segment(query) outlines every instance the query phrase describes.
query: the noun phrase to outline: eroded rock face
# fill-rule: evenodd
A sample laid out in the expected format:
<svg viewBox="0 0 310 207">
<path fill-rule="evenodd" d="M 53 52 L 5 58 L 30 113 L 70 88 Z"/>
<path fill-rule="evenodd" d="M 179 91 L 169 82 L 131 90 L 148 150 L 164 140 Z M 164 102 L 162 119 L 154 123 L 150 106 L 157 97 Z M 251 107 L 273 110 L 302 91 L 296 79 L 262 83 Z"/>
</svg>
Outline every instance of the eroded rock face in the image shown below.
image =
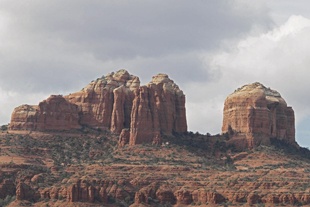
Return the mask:
<svg viewBox="0 0 310 207">
<path fill-rule="evenodd" d="M 226 98 L 224 106 L 224 110 L 222 132 L 230 135 L 232 141 L 236 143 L 237 147 L 243 145 L 241 148 L 247 147 L 252 148 L 262 143 L 267 144 L 270 142 L 270 138 L 276 138 L 295 145 L 295 127 L 294 112 L 292 108 L 287 106 L 285 101 L 278 92 L 266 87 L 259 83 L 252 83 L 244 86 L 238 89 Z"/>
<path fill-rule="evenodd" d="M 124 130 L 123 128 L 119 137 L 119 146 L 123 147 L 124 146 L 129 143 L 130 135 L 130 130 L 128 128 L 124 128 Z"/>
<path fill-rule="evenodd" d="M 105 204 L 108 202 L 108 195 L 106 191 L 106 186 L 103 182 L 101 185 L 103 186 L 95 186 L 84 180 L 77 180 L 76 182 L 66 187 L 52 188 L 46 188 L 40 192 L 41 196 L 41 199 L 66 199 L 68 203 L 69 202 L 84 202 L 93 203 L 96 201 Z"/>
<path fill-rule="evenodd" d="M 134 97 L 131 118 L 131 122 L 130 145 L 146 142 L 153 142 L 158 144 L 161 139 L 160 133 L 171 134 L 174 132 L 182 133 L 187 131 L 185 104 L 185 96 L 176 84 L 165 74 L 159 74 L 154 76 L 151 82 L 145 86 L 141 86 L 135 92 L 135 99 Z"/>
<path fill-rule="evenodd" d="M 28 185 L 22 182 L 19 182 L 16 187 L 16 200 L 20 200 L 37 201 L 40 197 L 39 192 L 38 192 L 34 190 Z"/>
<path fill-rule="evenodd" d="M 158 189 L 156 193 L 156 196 L 161 204 L 169 203 L 172 204 L 176 204 L 176 198 L 173 192 L 173 191 L 170 186 L 165 185 L 161 185 Z"/>
<path fill-rule="evenodd" d="M 10 129 L 19 130 L 30 130 L 35 129 L 35 126 L 37 122 L 38 106 L 26 105 L 22 105 L 20 106 L 15 108 L 12 114 L 11 119 L 10 125 Z"/>
<path fill-rule="evenodd" d="M 113 132 L 120 133 L 123 128 L 130 128 L 130 118 L 133 96 L 133 91 L 140 86 L 140 81 L 138 77 L 131 75 L 125 70 L 120 70 L 117 72 L 108 74 L 108 75 L 93 81 L 80 91 L 66 96 L 66 98 L 69 102 L 78 106 L 80 113 L 80 124 L 84 126 L 103 129 L 109 129 Z"/>
<path fill-rule="evenodd" d="M 193 201 L 192 197 L 192 193 L 188 190 L 184 189 L 180 189 L 175 192 L 174 193 L 175 196 L 178 204 L 182 204 L 187 205 L 191 204 Z"/>
<path fill-rule="evenodd" d="M 122 136 L 120 143 L 133 145 L 143 143 L 149 143 L 160 144 L 162 139 L 160 135 L 165 134 L 171 135 L 173 132 L 182 133 L 187 131 L 186 115 L 185 108 L 185 96 L 176 84 L 165 74 L 159 74 L 153 77 L 152 81 L 148 84 L 144 86 L 140 86 L 140 81 L 138 77 L 131 75 L 125 70 L 120 70 L 115 73 L 111 73 L 92 82 L 80 91 L 63 97 L 54 95 L 43 101 L 37 106 L 23 105 L 15 109 L 12 115 L 10 127 L 11 130 L 65 130 L 78 129 L 85 126 L 93 128 L 109 130 L 120 135 L 123 129 L 129 129 L 130 133 L 128 141 L 126 137 Z"/>
<path fill-rule="evenodd" d="M 192 198 L 194 203 L 206 203 L 215 204 L 219 204 L 223 202 L 225 202 L 226 199 L 219 193 L 215 191 L 209 191 L 205 189 L 197 189 L 199 190 L 194 190 L 192 193 Z"/>
<path fill-rule="evenodd" d="M 30 130 L 57 130 L 76 129 L 80 128 L 79 122 L 78 107 L 75 105 L 67 101 L 63 96 L 59 95 L 52 95 L 47 99 L 41 102 L 40 102 L 38 106 L 23 105 L 19 107 L 15 108 L 13 112 L 10 125 L 10 129 L 15 129 L 19 130 L 23 129 Z"/>
</svg>

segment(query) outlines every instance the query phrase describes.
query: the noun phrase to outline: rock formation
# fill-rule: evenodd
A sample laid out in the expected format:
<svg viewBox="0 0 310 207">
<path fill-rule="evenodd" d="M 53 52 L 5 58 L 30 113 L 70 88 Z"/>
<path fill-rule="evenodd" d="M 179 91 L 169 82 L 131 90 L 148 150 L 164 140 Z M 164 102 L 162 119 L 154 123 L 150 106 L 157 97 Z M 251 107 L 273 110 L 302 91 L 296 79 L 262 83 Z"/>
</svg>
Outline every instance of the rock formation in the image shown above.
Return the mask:
<svg viewBox="0 0 310 207">
<path fill-rule="evenodd" d="M 17 186 L 16 187 L 16 199 L 18 200 L 22 200 L 37 201 L 40 197 L 39 193 L 33 189 L 28 185 L 22 182 L 18 182 Z"/>
<path fill-rule="evenodd" d="M 224 133 L 228 133 L 231 139 L 230 141 L 240 148 L 252 148 L 262 143 L 267 144 L 270 142 L 270 138 L 276 138 L 287 142 L 288 143 L 295 144 L 294 110 L 290 107 L 288 107 L 285 101 L 277 91 L 267 88 L 263 85 L 257 82 L 255 83 L 246 85 L 238 89 L 226 98 L 224 108 L 222 132 Z"/>
<path fill-rule="evenodd" d="M 78 108 L 76 105 L 69 102 L 63 97 L 60 95 L 52 95 L 46 100 L 40 102 L 38 106 L 23 105 L 16 108 L 13 112 L 10 125 L 10 129 L 14 129 L 41 130 L 57 130 L 76 129 L 80 128 L 79 121 Z"/>
<path fill-rule="evenodd" d="M 130 130 L 128 128 L 124 128 L 124 130 L 123 128 L 119 137 L 119 146 L 123 147 L 124 146 L 129 143 L 130 135 Z"/>
<path fill-rule="evenodd" d="M 104 129 L 109 129 L 113 132 L 120 133 L 123 128 L 130 128 L 130 118 L 133 96 L 133 91 L 140 87 L 140 81 L 138 77 L 131 75 L 125 70 L 120 70 L 116 73 L 111 73 L 98 79 L 93 81 L 80 91 L 64 97 L 70 102 L 78 106 L 80 113 L 80 119 L 79 123 L 83 126 Z"/>
<path fill-rule="evenodd" d="M 115 73 L 111 73 L 98 79 L 93 81 L 80 91 L 66 96 L 54 95 L 43 101 L 37 106 L 23 105 L 14 109 L 11 120 L 10 129 L 15 130 L 65 130 L 78 129 L 84 127 L 88 127 L 107 130 L 120 134 L 123 129 L 130 129 L 130 133 L 129 140 L 126 139 L 122 140 L 122 146 L 126 142 L 132 145 L 146 142 L 151 143 L 160 144 L 161 140 L 161 134 L 172 134 L 173 132 L 182 133 L 187 131 L 186 115 L 185 108 L 185 96 L 175 83 L 165 74 L 159 74 L 153 77 L 152 81 L 145 86 L 140 86 L 140 81 L 138 77 L 131 75 L 125 70 L 120 70 Z"/>
<path fill-rule="evenodd" d="M 194 190 L 192 193 L 192 198 L 194 203 L 205 203 L 216 204 L 223 203 L 226 199 L 219 193 L 215 191 L 209 191 L 205 189 L 197 189 L 199 190 Z"/>
<path fill-rule="evenodd" d="M 159 74 L 153 77 L 152 81 L 148 85 L 139 87 L 139 89 L 135 91 L 135 97 L 133 101 L 133 106 L 131 116 L 131 124 L 130 143 L 131 145 L 141 143 L 146 141 L 149 142 L 158 142 L 161 133 L 170 134 L 173 132 L 186 132 L 187 130 L 185 106 L 185 97 L 183 93 L 173 81 L 169 79 L 167 75 L 163 74 Z"/>
</svg>

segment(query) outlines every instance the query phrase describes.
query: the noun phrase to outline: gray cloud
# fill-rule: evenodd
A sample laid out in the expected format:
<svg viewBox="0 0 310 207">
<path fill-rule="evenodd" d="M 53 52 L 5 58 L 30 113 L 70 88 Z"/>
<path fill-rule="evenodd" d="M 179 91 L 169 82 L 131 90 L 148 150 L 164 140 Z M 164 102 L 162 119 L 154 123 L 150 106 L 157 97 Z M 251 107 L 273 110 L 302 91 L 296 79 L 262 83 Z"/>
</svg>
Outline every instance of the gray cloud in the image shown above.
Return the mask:
<svg viewBox="0 0 310 207">
<path fill-rule="evenodd" d="M 190 81 L 196 81 L 194 78 L 207 79 L 208 73 L 204 72 L 202 67 L 198 67 L 198 73 L 194 67 L 200 64 L 200 60 L 191 54 L 204 50 L 211 50 L 218 46 L 222 39 L 236 37 L 243 32 L 247 32 L 254 24 L 265 25 L 269 22 L 266 15 L 253 14 L 250 19 L 241 12 L 236 14 L 235 8 L 223 1 L 187 1 L 183 0 L 161 1 L 143 1 L 139 0 L 129 1 L 95 1 L 87 2 L 79 0 L 69 0 L 65 2 L 58 0 L 44 2 L 32 0 L 17 2 L 3 0 L 0 11 L 7 16 L 8 24 L 5 35 L 6 43 L 0 46 L 0 50 L 5 51 L 0 57 L 0 63 L 3 68 L 0 73 L 2 78 L 0 87 L 6 89 L 10 88 L 15 91 L 49 92 L 53 90 L 58 91 L 64 88 L 71 90 L 76 85 L 76 81 L 82 76 L 87 80 L 91 77 L 98 76 L 119 68 L 128 68 L 134 72 L 144 70 L 150 71 L 157 67 L 154 72 L 165 70 L 175 73 L 182 81 L 186 81 L 182 75 L 186 74 Z M 166 57 L 172 57 L 174 62 Z M 259 11 L 267 12 L 263 8 Z M 129 68 L 132 65 L 137 68 Z M 11 84 L 12 80 L 15 84 Z"/>
<path fill-rule="evenodd" d="M 12 5 L 8 11 L 19 14 L 14 18 L 16 31 L 29 32 L 32 36 L 34 32 L 38 35 L 42 35 L 46 38 L 59 38 L 68 44 L 72 44 L 79 49 L 86 49 L 101 59 L 109 58 L 126 57 L 131 58 L 138 55 L 147 56 L 160 56 L 182 50 L 191 50 L 204 49 L 217 46 L 218 41 L 229 36 L 231 37 L 240 33 L 240 31 L 245 31 L 255 23 L 267 23 L 269 19 L 262 15 L 257 15 L 253 14 L 246 17 L 241 14 L 236 15 L 234 9 L 224 1 L 192 1 L 190 2 L 182 0 L 162 1 L 147 1 L 135 0 L 130 2 L 126 1 L 92 1 L 90 2 L 71 0 L 65 2 L 56 0 L 48 3 L 40 1 L 32 1 L 25 3 L 8 3 Z"/>
</svg>

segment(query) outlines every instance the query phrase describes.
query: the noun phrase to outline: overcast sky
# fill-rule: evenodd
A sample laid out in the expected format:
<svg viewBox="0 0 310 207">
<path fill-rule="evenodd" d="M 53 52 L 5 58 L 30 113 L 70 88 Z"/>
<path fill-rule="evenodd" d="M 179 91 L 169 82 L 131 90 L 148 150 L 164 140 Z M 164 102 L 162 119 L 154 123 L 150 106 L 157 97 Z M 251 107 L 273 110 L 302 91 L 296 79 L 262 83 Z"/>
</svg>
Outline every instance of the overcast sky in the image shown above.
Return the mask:
<svg viewBox="0 0 310 207">
<path fill-rule="evenodd" d="M 30 0 L 24 1 L 0 0 L 0 124 L 9 123 L 11 113 L 16 106 L 23 104 L 37 104 L 51 94 L 66 94 L 80 90 L 92 80 L 113 71 L 123 68 L 127 69 L 131 74 L 139 76 L 143 84 L 149 82 L 152 76 L 158 73 L 167 73 L 180 87 L 186 93 L 188 124 L 190 131 L 215 134 L 221 132 L 222 112 L 225 98 L 237 88 L 245 84 L 257 81 L 280 92 L 284 99 L 295 111 L 298 143 L 304 146 L 310 146 L 310 73 L 310 2 L 306 0 L 259 0 L 255 1 L 243 0 L 158 0 L 149 1 L 143 0 L 91 0 Z"/>
</svg>

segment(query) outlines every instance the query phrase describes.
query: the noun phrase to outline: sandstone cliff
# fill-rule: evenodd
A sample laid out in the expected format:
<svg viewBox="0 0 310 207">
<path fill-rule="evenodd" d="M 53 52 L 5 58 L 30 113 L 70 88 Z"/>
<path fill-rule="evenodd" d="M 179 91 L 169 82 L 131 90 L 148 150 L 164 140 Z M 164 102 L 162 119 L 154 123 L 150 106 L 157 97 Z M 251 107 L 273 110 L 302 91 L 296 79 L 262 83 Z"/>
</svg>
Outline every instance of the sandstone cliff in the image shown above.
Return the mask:
<svg viewBox="0 0 310 207">
<path fill-rule="evenodd" d="M 20 130 L 24 129 L 31 130 L 57 130 L 76 129 L 80 128 L 79 122 L 78 108 L 76 105 L 69 102 L 63 97 L 60 95 L 52 95 L 46 100 L 40 102 L 38 106 L 23 105 L 16 108 L 13 112 L 10 125 L 10 129 L 16 129 Z"/>
<path fill-rule="evenodd" d="M 86 127 L 109 130 L 115 133 L 120 134 L 123 129 L 130 129 L 130 136 L 129 140 L 122 140 L 122 146 L 126 142 L 132 145 L 145 142 L 153 142 L 157 144 L 161 142 L 161 134 L 172 134 L 173 132 L 182 133 L 187 131 L 186 115 L 185 108 L 185 96 L 175 83 L 165 74 L 159 74 L 153 77 L 152 81 L 145 86 L 140 86 L 140 81 L 138 77 L 131 75 L 125 70 L 120 70 L 115 73 L 111 73 L 92 82 L 85 87 L 81 91 L 65 96 L 52 96 L 42 102 L 37 106 L 23 105 L 14 109 L 11 120 L 10 129 L 15 130 L 68 130 Z"/>
<path fill-rule="evenodd" d="M 109 74 L 93 81 L 80 91 L 64 97 L 70 102 L 78 106 L 80 113 L 80 119 L 79 123 L 83 126 L 104 129 L 108 129 L 119 134 L 123 128 L 130 128 L 130 118 L 133 96 L 133 91 L 140 87 L 140 81 L 138 77 L 131 75 L 125 70 L 119 70 L 118 72 Z"/>
<path fill-rule="evenodd" d="M 160 142 L 160 133 L 171 134 L 174 132 L 186 132 L 187 130 L 185 103 L 185 96 L 175 83 L 165 74 L 159 74 L 154 76 L 151 82 L 145 86 L 140 87 L 139 89 L 135 91 L 135 96 L 131 116 L 131 124 L 130 143 L 131 145 L 144 142 L 147 138 L 147 142 Z"/>
<path fill-rule="evenodd" d="M 243 86 L 227 97 L 225 101 L 224 108 L 222 132 L 230 135 L 232 141 L 240 148 L 252 148 L 262 143 L 267 144 L 270 142 L 270 138 L 276 138 L 292 144 L 295 144 L 294 112 L 292 108 L 287 106 L 285 101 L 278 92 L 266 87 L 259 83 L 254 83 Z"/>
</svg>

